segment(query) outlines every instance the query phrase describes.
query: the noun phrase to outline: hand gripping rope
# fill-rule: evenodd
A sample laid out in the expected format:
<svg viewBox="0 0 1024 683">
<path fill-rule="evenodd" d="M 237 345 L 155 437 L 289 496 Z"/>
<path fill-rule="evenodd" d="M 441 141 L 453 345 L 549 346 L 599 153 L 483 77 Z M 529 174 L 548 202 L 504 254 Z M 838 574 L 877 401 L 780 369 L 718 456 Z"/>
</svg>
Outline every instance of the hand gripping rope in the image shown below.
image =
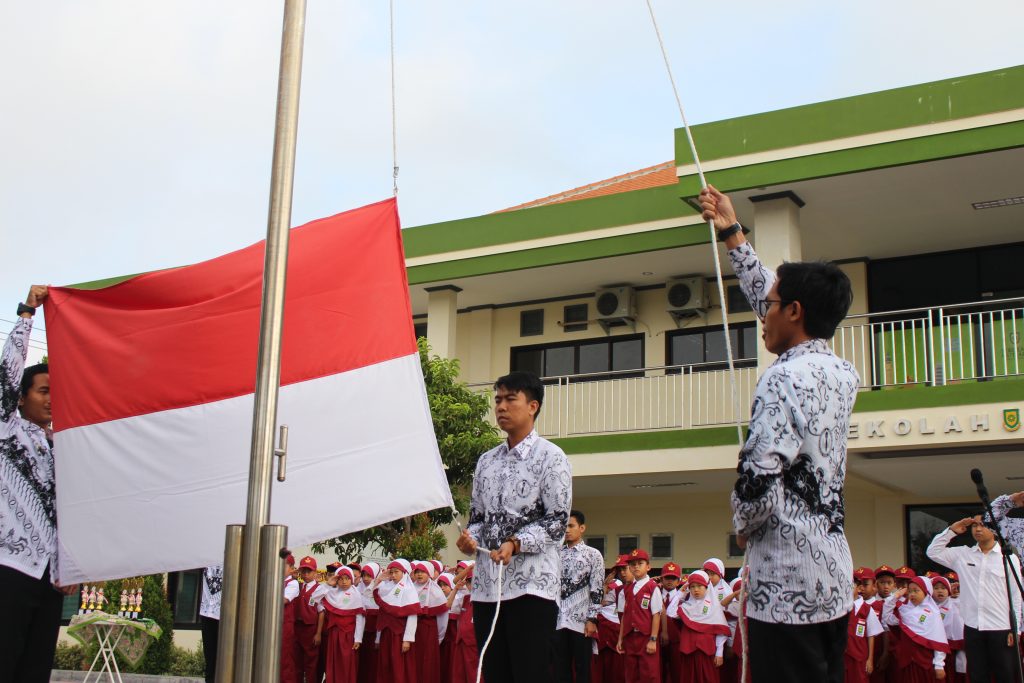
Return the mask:
<svg viewBox="0 0 1024 683">
<path fill-rule="evenodd" d="M 498 617 L 500 612 L 502 597 L 503 579 L 505 564 L 498 562 L 498 592 L 495 612 L 489 633 L 487 638 L 479 652 L 479 656 L 477 672 L 476 683 L 481 683 L 482 679 L 482 670 L 485 654 L 490 644 L 494 634 Z M 462 532 L 462 527 L 459 521 L 459 514 L 454 504 L 451 507 L 453 515 L 453 519 L 458 529 L 460 536 Z M 488 551 L 478 549 L 478 552 L 488 552 Z"/>
<path fill-rule="evenodd" d="M 741 447 L 744 442 L 742 430 L 740 406 L 735 371 L 733 350 L 729 333 L 729 327 L 722 271 L 717 245 L 717 234 L 713 220 L 708 220 L 709 229 L 714 260 L 719 301 L 722 312 L 722 320 L 727 356 L 727 362 L 733 398 L 733 406 L 738 442 Z M 707 184 L 675 80 L 671 68 L 670 62 L 655 15 L 651 0 L 646 0 L 653 27 L 661 50 L 667 73 L 679 111 L 686 136 L 702 189 L 707 189 Z M 744 609 L 748 590 L 748 581 L 746 576 L 747 562 L 747 555 L 745 551 L 740 571 L 741 582 L 739 627 L 743 644 L 741 681 L 746 681 L 748 673 L 748 648 L 747 625 Z"/>
</svg>

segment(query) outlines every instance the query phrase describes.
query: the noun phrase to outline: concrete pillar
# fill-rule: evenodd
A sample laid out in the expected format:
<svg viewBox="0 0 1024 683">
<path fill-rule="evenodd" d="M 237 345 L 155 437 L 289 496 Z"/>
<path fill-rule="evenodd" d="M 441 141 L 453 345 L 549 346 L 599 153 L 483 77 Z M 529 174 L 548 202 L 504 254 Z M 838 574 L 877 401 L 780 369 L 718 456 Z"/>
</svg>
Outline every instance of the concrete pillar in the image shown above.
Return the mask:
<svg viewBox="0 0 1024 683">
<path fill-rule="evenodd" d="M 445 358 L 455 358 L 456 348 L 457 299 L 461 288 L 449 284 L 425 288 L 428 295 L 427 326 L 427 338 L 430 345 L 432 354 Z"/>
<path fill-rule="evenodd" d="M 461 358 L 462 364 L 462 377 L 469 383 L 491 382 L 497 377 L 492 375 L 492 354 L 494 307 L 488 307 L 473 310 L 468 314 L 470 335 L 469 346 L 467 357 Z"/>
<path fill-rule="evenodd" d="M 802 261 L 802 252 L 800 226 L 800 210 L 805 204 L 795 193 L 787 191 L 753 196 L 749 199 L 754 203 L 754 228 L 751 238 L 760 259 L 768 268 L 775 269 L 785 261 Z M 777 356 L 768 352 L 761 339 L 761 325 L 758 321 L 757 339 L 758 347 L 758 372 L 764 372 Z"/>
</svg>

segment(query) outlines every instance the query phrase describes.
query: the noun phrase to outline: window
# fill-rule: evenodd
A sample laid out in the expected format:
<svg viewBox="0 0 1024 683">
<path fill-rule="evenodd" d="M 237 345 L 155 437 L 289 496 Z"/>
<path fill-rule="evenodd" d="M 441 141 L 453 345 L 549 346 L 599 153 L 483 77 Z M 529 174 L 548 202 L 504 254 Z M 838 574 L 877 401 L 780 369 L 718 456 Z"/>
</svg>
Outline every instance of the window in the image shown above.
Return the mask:
<svg viewBox="0 0 1024 683">
<path fill-rule="evenodd" d="M 63 623 L 69 622 L 72 617 L 77 614 L 80 608 L 81 592 L 81 585 L 75 594 L 69 596 L 65 596 L 63 600 L 61 619 Z"/>
<path fill-rule="evenodd" d="M 639 374 L 622 371 L 642 370 L 644 361 L 643 335 L 629 335 L 523 347 L 516 347 L 511 350 L 511 370 L 516 371 L 530 371 L 547 378 L 570 375 L 588 374 L 587 381 L 635 376 Z M 610 371 L 617 371 L 615 375 L 599 376 Z"/>
<path fill-rule="evenodd" d="M 737 534 L 730 533 L 728 536 L 727 546 L 728 546 L 727 556 L 731 558 L 734 557 L 742 557 L 744 554 L 744 550 L 739 545 Z"/>
<path fill-rule="evenodd" d="M 417 339 L 427 337 L 427 322 L 425 321 L 418 322 L 414 320 L 414 334 Z"/>
<path fill-rule="evenodd" d="M 670 332 L 667 336 L 667 357 L 669 365 L 703 365 L 697 370 L 720 370 L 727 367 L 727 355 L 724 332 L 721 327 L 708 327 L 694 330 L 682 330 Z M 756 365 L 757 352 L 756 337 L 756 324 L 751 322 L 730 326 L 729 332 L 733 350 L 734 359 L 736 367 L 752 367 Z"/>
<path fill-rule="evenodd" d="M 922 575 L 927 571 L 947 572 L 947 568 L 931 561 L 926 554 L 926 549 L 936 535 L 946 529 L 950 524 L 966 517 L 974 516 L 980 510 L 977 502 L 961 504 L 914 505 L 905 506 L 905 530 L 906 564 Z M 954 537 L 949 546 L 958 546 L 975 545 L 970 533 Z"/>
<path fill-rule="evenodd" d="M 196 628 L 200 621 L 198 612 L 201 595 L 202 570 L 190 570 L 168 574 L 168 599 L 171 604 L 174 617 L 174 625 L 178 628 Z"/>
<path fill-rule="evenodd" d="M 520 317 L 520 336 L 535 336 L 543 334 L 544 322 L 544 309 L 521 310 Z"/>
<path fill-rule="evenodd" d="M 726 303 L 727 309 L 730 314 L 748 312 L 753 311 L 747 299 L 739 285 L 732 285 L 727 287 L 726 296 Z"/>
<path fill-rule="evenodd" d="M 587 331 L 589 314 L 588 309 L 588 304 L 584 304 L 565 305 L 563 315 L 563 330 L 567 332 Z"/>
<path fill-rule="evenodd" d="M 654 558 L 667 560 L 672 558 L 673 542 L 673 536 L 670 534 L 651 534 L 651 557 Z"/>
<path fill-rule="evenodd" d="M 635 535 L 618 536 L 618 554 L 623 555 L 628 554 L 639 547 L 638 540 L 639 542 L 639 536 Z"/>
<path fill-rule="evenodd" d="M 605 555 L 606 545 L 606 536 L 586 536 L 584 539 L 585 543 L 599 551 L 603 557 Z"/>
</svg>

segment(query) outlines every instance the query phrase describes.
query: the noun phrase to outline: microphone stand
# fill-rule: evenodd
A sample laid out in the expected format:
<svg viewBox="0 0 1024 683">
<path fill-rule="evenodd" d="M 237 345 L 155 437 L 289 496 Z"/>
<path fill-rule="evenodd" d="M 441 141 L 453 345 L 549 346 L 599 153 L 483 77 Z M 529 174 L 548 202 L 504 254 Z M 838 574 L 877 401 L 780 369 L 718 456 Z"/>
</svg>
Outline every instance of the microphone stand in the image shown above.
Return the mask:
<svg viewBox="0 0 1024 683">
<path fill-rule="evenodd" d="M 1024 683 L 1024 672 L 1022 672 L 1022 662 L 1019 638 L 1021 634 L 1018 627 L 1017 612 L 1014 605 L 1010 580 L 1011 574 L 1022 594 L 1024 594 L 1024 589 L 1021 588 L 1021 579 L 1014 568 L 1009 556 L 1016 555 L 1015 550 L 1002 535 L 999 524 L 993 513 L 989 496 L 979 490 L 979 496 L 984 505 L 988 518 L 991 522 L 995 537 L 1000 546 L 1003 566 L 1006 591 L 1009 608 L 1009 619 L 1014 646 L 1013 659 L 1014 664 L 1015 680 Z"/>
</svg>

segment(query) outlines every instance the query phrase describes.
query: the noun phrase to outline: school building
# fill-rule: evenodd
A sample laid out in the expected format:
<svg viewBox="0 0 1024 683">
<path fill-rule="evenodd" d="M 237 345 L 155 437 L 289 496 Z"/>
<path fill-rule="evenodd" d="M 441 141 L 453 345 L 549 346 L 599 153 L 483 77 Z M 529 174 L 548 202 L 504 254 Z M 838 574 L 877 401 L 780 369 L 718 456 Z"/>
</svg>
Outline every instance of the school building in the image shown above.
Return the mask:
<svg viewBox="0 0 1024 683">
<path fill-rule="evenodd" d="M 846 495 L 847 531 L 856 564 L 929 566 L 923 552 L 932 535 L 979 506 L 969 470 L 980 467 L 993 495 L 1024 489 L 1024 430 L 1019 429 L 1024 387 L 1024 66 L 694 126 L 693 133 L 709 183 L 730 194 L 760 258 L 772 268 L 785 260 L 827 259 L 839 263 L 854 285 L 854 305 L 832 343 L 835 351 L 855 365 L 863 381 L 851 429 Z M 688 568 L 716 555 L 735 571 L 742 559 L 731 533 L 729 494 L 735 481 L 737 435 L 708 227 L 691 203 L 701 188 L 683 129 L 676 130 L 673 160 L 483 216 L 408 228 L 404 237 L 415 323 L 438 355 L 460 359 L 463 379 L 483 391 L 509 370 L 533 370 L 548 383 L 538 431 L 569 453 L 574 473 L 574 506 L 586 512 L 589 542 L 603 550 L 607 564 L 638 545 L 651 551 L 656 566 L 670 558 Z M 763 348 L 756 319 L 737 286 L 721 245 L 741 418 L 746 420 L 757 377 L 774 359 Z"/>
</svg>

